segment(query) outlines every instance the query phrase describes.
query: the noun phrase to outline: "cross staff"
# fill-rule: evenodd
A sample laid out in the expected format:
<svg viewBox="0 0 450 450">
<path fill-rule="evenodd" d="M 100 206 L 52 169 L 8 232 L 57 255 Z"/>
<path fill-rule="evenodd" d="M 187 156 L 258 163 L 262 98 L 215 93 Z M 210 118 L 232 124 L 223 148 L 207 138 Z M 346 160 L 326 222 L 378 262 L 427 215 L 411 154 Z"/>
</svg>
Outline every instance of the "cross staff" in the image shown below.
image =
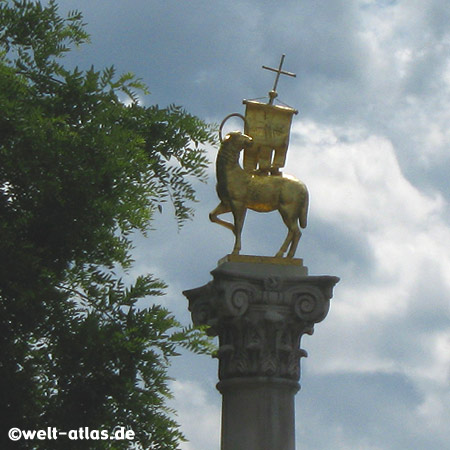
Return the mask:
<svg viewBox="0 0 450 450">
<path fill-rule="evenodd" d="M 269 67 L 263 65 L 262 68 L 265 69 L 272 71 L 277 73 L 274 84 L 273 88 L 269 93 L 269 104 L 273 104 L 274 99 L 276 98 L 278 94 L 277 94 L 276 90 L 280 74 L 282 74 L 293 77 L 296 77 L 296 74 L 290 72 L 284 71 L 282 69 L 283 61 L 284 63 L 285 54 L 283 54 L 280 61 L 279 68 L 277 69 Z"/>
</svg>

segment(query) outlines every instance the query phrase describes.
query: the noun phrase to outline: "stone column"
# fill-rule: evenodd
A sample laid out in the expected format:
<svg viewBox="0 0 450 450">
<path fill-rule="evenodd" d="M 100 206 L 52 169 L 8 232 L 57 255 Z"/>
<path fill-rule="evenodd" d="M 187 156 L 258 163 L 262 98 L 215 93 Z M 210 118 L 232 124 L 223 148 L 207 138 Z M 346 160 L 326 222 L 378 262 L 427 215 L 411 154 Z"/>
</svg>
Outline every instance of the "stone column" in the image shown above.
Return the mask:
<svg viewBox="0 0 450 450">
<path fill-rule="evenodd" d="M 189 307 L 194 325 L 209 325 L 209 334 L 219 336 L 219 382 L 216 388 L 222 393 L 222 427 L 221 450 L 295 450 L 295 422 L 294 397 L 300 386 L 300 358 L 307 355 L 300 345 L 302 334 L 313 334 L 314 324 L 323 320 L 327 315 L 333 287 L 340 279 L 332 276 L 309 276 L 300 259 L 292 259 L 227 255 L 212 272 L 213 280 L 204 286 L 183 292 L 189 301 Z"/>
</svg>

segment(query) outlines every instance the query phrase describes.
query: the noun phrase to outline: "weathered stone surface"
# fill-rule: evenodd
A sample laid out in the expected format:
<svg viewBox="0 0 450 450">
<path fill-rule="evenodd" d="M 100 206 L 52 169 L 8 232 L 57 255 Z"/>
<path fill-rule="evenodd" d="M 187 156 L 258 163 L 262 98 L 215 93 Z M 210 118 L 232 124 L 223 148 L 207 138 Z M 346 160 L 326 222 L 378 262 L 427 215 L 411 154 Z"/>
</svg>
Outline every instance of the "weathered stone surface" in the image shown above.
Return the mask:
<svg viewBox="0 0 450 450">
<path fill-rule="evenodd" d="M 299 347 L 302 334 L 312 334 L 315 323 L 322 321 L 328 313 L 333 287 L 339 278 L 330 276 L 308 276 L 305 267 L 297 265 L 281 265 L 274 263 L 231 262 L 225 261 L 212 271 L 213 281 L 199 288 L 183 292 L 189 298 L 189 306 L 194 324 L 209 325 L 209 334 L 219 336 L 219 380 L 236 377 L 263 376 L 286 378 L 298 381 L 300 377 L 300 358 L 306 356 L 306 352 Z"/>
<path fill-rule="evenodd" d="M 295 426 L 294 397 L 300 386 L 300 359 L 307 354 L 300 346 L 302 334 L 313 334 L 314 325 L 324 319 L 328 313 L 333 287 L 340 279 L 332 276 L 309 276 L 301 260 L 293 259 L 291 264 L 286 264 L 286 259 L 254 257 L 231 255 L 219 261 L 218 267 L 211 272 L 213 280 L 204 286 L 183 292 L 188 299 L 193 322 L 197 325 L 208 325 L 210 334 L 219 337 L 219 382 L 217 386 L 223 397 L 222 408 L 222 427 L 221 450 L 295 450 Z"/>
<path fill-rule="evenodd" d="M 295 450 L 295 421 L 294 398 L 300 384 L 292 380 L 267 377 L 248 377 L 246 378 L 235 378 L 221 381 L 217 387 L 223 396 L 222 413 L 222 427 L 221 446 L 222 450 Z"/>
</svg>

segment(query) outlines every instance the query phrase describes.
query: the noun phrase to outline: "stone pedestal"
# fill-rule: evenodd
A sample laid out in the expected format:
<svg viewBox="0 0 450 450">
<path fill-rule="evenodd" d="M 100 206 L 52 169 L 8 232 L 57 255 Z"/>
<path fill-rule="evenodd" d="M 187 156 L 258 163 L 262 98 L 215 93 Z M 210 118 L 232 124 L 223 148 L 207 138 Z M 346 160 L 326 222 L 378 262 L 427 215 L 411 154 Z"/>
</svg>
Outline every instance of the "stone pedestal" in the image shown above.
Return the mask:
<svg viewBox="0 0 450 450">
<path fill-rule="evenodd" d="M 189 307 L 194 325 L 209 325 L 209 334 L 219 336 L 219 382 L 217 386 L 223 397 L 221 450 L 295 450 L 295 424 L 294 397 L 300 386 L 300 359 L 307 353 L 299 347 L 302 335 L 313 333 L 314 324 L 323 320 L 327 315 L 333 287 L 340 279 L 332 276 L 309 276 L 301 260 L 227 255 L 212 272 L 213 280 L 204 286 L 183 292 L 189 301 Z"/>
</svg>

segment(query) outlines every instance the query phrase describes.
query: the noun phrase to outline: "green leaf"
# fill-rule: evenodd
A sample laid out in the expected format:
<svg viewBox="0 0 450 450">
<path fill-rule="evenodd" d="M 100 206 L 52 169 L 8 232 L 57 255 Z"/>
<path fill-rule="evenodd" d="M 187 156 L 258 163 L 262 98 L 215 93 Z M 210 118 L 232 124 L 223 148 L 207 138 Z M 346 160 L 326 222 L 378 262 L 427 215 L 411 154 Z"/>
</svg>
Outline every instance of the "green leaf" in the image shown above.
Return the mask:
<svg viewBox="0 0 450 450">
<path fill-rule="evenodd" d="M 117 76 L 113 65 L 102 70 L 67 69 L 61 58 L 75 46 L 88 42 L 81 13 L 74 11 L 61 18 L 55 0 L 45 4 L 27 0 L 0 1 L 0 202 L 0 342 L 3 360 L 0 364 L 2 428 L 0 448 L 10 448 L 5 432 L 13 426 L 28 429 L 45 428 L 50 424 L 62 430 L 82 426 L 106 429 L 119 425 L 130 426 L 137 434 L 136 445 L 145 448 L 175 449 L 183 437 L 165 402 L 170 396 L 167 368 L 183 347 L 198 353 L 211 353 L 215 348 L 202 329 L 183 327 L 168 310 L 155 303 L 166 290 L 166 284 L 151 274 L 142 274 L 132 282 L 125 281 L 132 266 L 133 234 L 151 232 L 153 212 L 172 201 L 175 219 L 180 227 L 192 217 L 196 198 L 193 181 L 206 181 L 207 162 L 205 144 L 215 144 L 215 128 L 177 106 L 142 106 L 138 99 L 149 92 L 142 80 L 129 73 Z M 128 107 L 118 99 L 125 92 L 132 100 Z M 35 441 L 32 448 L 47 448 L 48 443 Z"/>
</svg>

